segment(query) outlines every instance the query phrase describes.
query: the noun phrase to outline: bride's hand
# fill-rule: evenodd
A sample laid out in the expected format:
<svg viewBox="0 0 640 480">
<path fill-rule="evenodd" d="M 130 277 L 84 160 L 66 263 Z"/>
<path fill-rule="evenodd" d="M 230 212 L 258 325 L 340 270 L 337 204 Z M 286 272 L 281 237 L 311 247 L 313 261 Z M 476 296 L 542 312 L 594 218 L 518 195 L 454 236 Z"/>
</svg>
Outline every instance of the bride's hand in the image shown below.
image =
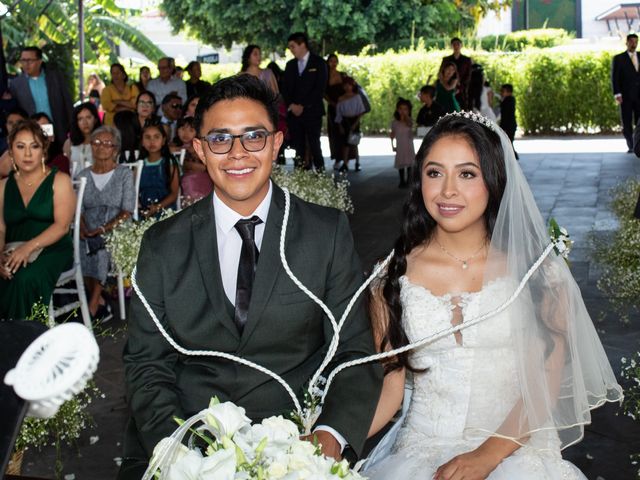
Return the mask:
<svg viewBox="0 0 640 480">
<path fill-rule="evenodd" d="M 452 459 L 438 468 L 434 476 L 434 480 L 485 480 L 489 475 L 497 466 L 502 461 L 481 447 L 480 447 L 474 450 L 457 456 Z"/>
</svg>

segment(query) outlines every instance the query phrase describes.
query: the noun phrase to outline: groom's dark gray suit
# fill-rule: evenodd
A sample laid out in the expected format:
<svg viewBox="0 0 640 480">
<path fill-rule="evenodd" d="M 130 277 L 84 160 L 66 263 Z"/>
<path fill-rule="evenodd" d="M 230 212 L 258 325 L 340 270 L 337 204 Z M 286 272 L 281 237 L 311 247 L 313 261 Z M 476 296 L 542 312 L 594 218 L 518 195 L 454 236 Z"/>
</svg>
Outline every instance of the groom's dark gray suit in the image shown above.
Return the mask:
<svg viewBox="0 0 640 480">
<path fill-rule="evenodd" d="M 320 308 L 295 285 L 284 270 L 279 255 L 279 240 L 284 210 L 284 192 L 274 185 L 245 328 L 241 335 L 233 321 L 233 307 L 225 296 L 219 266 L 213 203 L 211 195 L 148 230 L 144 237 L 137 266 L 137 282 L 162 324 L 180 345 L 193 350 L 216 350 L 234 354 L 262 365 L 281 375 L 301 398 L 303 388 L 321 362 L 333 333 L 330 323 Z M 159 333 L 138 298 L 134 296 L 131 301 L 129 336 L 124 355 L 127 392 L 132 418 L 125 444 L 125 457 L 147 458 L 158 441 L 176 428 L 173 416 L 185 418 L 205 408 L 214 394 L 222 401 L 230 400 L 245 408 L 249 417 L 255 420 L 291 411 L 294 405 L 281 385 L 264 374 L 229 361 L 203 356 L 185 356 L 176 352 Z M 307 203 L 292 195 L 285 255 L 293 272 L 313 292 L 324 301 L 338 319 L 363 279 L 346 216 L 336 210 Z M 341 433 L 357 454 L 361 452 L 380 394 L 382 371 L 377 364 L 348 368 L 337 376 L 330 389 L 318 424 L 326 425 Z M 374 353 L 374 348 L 368 318 L 362 302 L 358 301 L 341 334 L 340 347 L 333 365 Z"/>
</svg>

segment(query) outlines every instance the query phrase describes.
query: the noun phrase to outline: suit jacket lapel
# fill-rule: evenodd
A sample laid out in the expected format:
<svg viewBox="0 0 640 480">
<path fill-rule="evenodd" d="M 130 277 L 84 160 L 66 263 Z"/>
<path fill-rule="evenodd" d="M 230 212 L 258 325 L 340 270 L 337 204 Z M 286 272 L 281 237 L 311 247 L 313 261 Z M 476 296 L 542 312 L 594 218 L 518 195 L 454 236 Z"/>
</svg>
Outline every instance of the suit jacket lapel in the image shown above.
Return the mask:
<svg viewBox="0 0 640 480">
<path fill-rule="evenodd" d="M 280 236 L 284 213 L 284 192 L 273 183 L 272 199 L 266 224 L 250 301 L 247 323 L 242 334 L 239 351 L 244 347 L 260 320 L 262 313 L 268 302 L 277 278 L 282 269 L 279 252 Z"/>
<path fill-rule="evenodd" d="M 240 338 L 239 332 L 232 318 L 227 315 L 225 304 L 225 296 L 219 264 L 216 231 L 212 193 L 194 206 L 191 216 L 191 227 L 201 275 L 203 283 L 212 307 L 213 314 L 236 338 Z"/>
</svg>

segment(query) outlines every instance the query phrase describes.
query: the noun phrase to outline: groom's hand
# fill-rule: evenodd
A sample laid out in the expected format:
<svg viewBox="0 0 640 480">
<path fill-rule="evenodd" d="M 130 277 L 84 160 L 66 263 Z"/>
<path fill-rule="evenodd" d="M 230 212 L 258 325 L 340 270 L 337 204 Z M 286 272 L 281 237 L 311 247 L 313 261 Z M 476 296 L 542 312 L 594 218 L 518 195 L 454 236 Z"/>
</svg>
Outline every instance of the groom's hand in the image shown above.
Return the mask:
<svg viewBox="0 0 640 480">
<path fill-rule="evenodd" d="M 341 446 L 334 436 L 328 432 L 323 430 L 317 430 L 311 435 L 302 437 L 303 439 L 311 442 L 320 444 L 322 453 L 327 457 L 333 458 L 337 461 L 341 461 Z"/>
</svg>

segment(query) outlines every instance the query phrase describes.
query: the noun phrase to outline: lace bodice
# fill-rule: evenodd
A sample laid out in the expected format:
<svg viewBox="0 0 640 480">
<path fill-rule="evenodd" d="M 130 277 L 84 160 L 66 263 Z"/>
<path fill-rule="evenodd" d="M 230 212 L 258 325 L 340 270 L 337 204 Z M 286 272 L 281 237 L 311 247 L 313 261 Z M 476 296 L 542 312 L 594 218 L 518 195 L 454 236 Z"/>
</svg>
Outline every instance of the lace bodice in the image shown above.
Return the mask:
<svg viewBox="0 0 640 480">
<path fill-rule="evenodd" d="M 516 401 L 518 394 L 514 349 L 511 344 L 510 325 L 506 312 L 479 323 L 463 329 L 459 338 L 449 335 L 416 349 L 409 358 L 413 367 L 427 371 L 413 375 L 413 396 L 406 422 L 407 427 L 423 436 L 443 438 L 460 438 L 464 436 L 469 413 L 474 416 L 489 414 L 497 419 L 506 417 Z M 511 292 L 505 281 L 500 280 L 490 283 L 480 292 L 452 295 L 436 296 L 422 286 L 412 284 L 407 277 L 401 277 L 401 299 L 403 307 L 403 325 L 411 343 L 449 328 L 456 319 L 466 321 L 498 306 L 505 301 Z M 496 392 L 496 396 L 472 391 L 479 388 L 486 392 Z M 471 398 L 475 400 L 473 409 L 469 409 Z"/>
<path fill-rule="evenodd" d="M 511 333 L 514 326 L 509 314 L 517 309 L 510 308 L 481 322 L 462 329 L 458 339 L 451 335 L 440 338 L 413 351 L 409 359 L 413 367 L 424 371 L 413 374 L 411 403 L 403 426 L 399 433 L 395 448 L 410 451 L 427 441 L 433 448 L 433 455 L 438 454 L 438 445 L 449 450 L 452 443 L 463 451 L 474 448 L 500 427 L 521 398 L 516 355 Z M 502 305 L 517 287 L 503 278 L 489 283 L 479 292 L 437 296 L 424 287 L 414 284 L 406 277 L 401 277 L 401 300 L 403 307 L 403 326 L 411 343 L 447 329 L 454 323 L 469 321 Z M 529 445 L 547 450 L 551 447 L 559 453 L 559 444 L 555 430 L 534 433 L 529 440 Z M 517 450 L 516 455 L 523 453 L 527 448 Z M 475 427 L 484 424 L 485 430 Z"/>
</svg>

